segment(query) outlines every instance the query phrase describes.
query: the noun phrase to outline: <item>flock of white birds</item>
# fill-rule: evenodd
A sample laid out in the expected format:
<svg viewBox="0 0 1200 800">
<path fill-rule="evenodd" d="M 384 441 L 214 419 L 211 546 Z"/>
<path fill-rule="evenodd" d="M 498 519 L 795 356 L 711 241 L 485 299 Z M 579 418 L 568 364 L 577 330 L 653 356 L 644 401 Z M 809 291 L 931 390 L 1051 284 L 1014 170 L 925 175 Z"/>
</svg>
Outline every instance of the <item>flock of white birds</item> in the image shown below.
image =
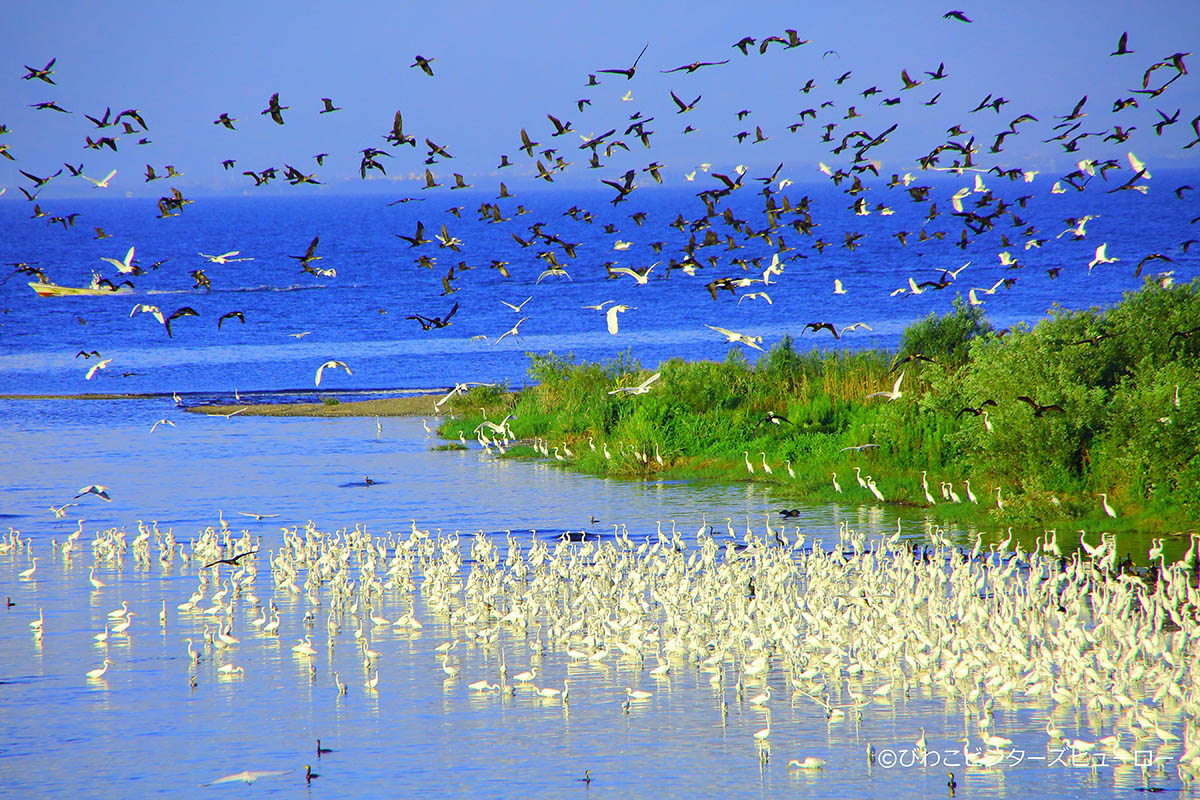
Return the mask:
<svg viewBox="0 0 1200 800">
<path fill-rule="evenodd" d="M 830 550 L 795 529 L 750 526 L 739 537 L 728 517 L 723 531 L 705 525 L 684 537 L 673 523 L 638 542 L 619 524 L 611 536 L 563 539 L 447 535 L 418 528 L 376 537 L 359 527 L 323 533 L 314 526 L 283 528 L 280 548 L 270 551 L 247 531 L 233 531 L 224 519 L 185 544 L 155 525 L 99 531 L 90 543 L 80 540 L 84 525 L 45 555 L 73 571 L 87 566 L 95 592 L 107 586 L 100 574 L 163 568 L 196 575 L 191 597 L 163 598 L 160 608 L 130 610 L 128 601 L 108 614 L 106 627 L 94 637 L 105 661 L 80 679 L 107 689 L 106 672 L 124 668 L 109 648 L 117 638 L 161 634 L 176 633 L 187 648 L 187 679 L 249 680 L 238 653 L 283 638 L 317 682 L 317 663 L 328 659 L 336 694 L 388 692 L 377 667 L 392 644 L 428 626 L 449 635 L 433 654 L 450 690 L 565 704 L 582 699 L 571 691 L 566 670 L 619 666 L 596 674 L 624 683 L 624 713 L 652 704 L 657 687 L 686 671 L 702 672 L 711 688 L 713 713 L 724 723 L 730 702 L 747 703 L 765 726 L 745 739 L 767 761 L 772 745 L 790 754 L 803 746 L 802 737 L 770 719 L 773 704 L 808 705 L 832 725 L 855 725 L 918 692 L 942 698 L 963 711 L 962 763 L 973 770 L 994 767 L 1009 757 L 1015 731 L 1000 730 L 992 715 L 997 708 L 1030 710 L 1045 721 L 1045 747 L 1068 753 L 1074 765 L 1127 766 L 1160 775 L 1171 768 L 1186 782 L 1200 775 L 1200 672 L 1197 665 L 1200 598 L 1194 579 L 1199 535 L 1181 560 L 1142 576 L 1120 571 L 1112 539 L 1086 543 L 1069 558 L 1007 549 L 1009 542 L 963 551 L 935 528 L 924 543 L 899 535 L 871 540 L 843 525 Z M 12 529 L 0 542 L 0 553 L 11 566 L 33 556 L 33 542 Z M 334 647 L 355 647 L 361 660 L 361 680 L 347 680 L 332 669 Z M 803 755 L 788 762 L 789 769 L 820 769 L 825 760 Z M 39 648 L 49 623 L 41 613 L 29 626 Z M 1091 732 L 1061 728 L 1087 714 Z M 928 747 L 923 730 L 911 745 L 919 757 Z M 21 581 L 41 580 L 35 565 L 19 573 Z M 530 661 L 508 664 L 507 653 Z"/>
</svg>

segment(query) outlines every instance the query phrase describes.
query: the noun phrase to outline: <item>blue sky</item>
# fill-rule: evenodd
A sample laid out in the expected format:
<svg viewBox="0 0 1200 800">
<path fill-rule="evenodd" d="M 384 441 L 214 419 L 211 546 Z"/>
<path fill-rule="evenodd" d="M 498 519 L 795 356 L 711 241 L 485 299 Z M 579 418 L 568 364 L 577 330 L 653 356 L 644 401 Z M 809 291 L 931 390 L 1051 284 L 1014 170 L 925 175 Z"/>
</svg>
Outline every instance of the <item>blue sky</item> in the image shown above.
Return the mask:
<svg viewBox="0 0 1200 800">
<path fill-rule="evenodd" d="M 431 166 L 440 181 L 459 171 L 474 183 L 532 180 L 533 162 L 518 152 L 521 127 L 544 146 L 556 146 L 573 166 L 555 179 L 566 185 L 588 184 L 658 160 L 669 183 L 707 161 L 719 172 L 740 164 L 769 172 L 780 161 L 793 180 L 820 180 L 816 162 L 839 163 L 820 139 L 824 124 L 837 123 L 836 136 L 861 128 L 874 135 L 895 122 L 900 127 L 876 153 L 888 171 L 915 170 L 914 158 L 947 139 L 946 128 L 958 122 L 973 132 L 983 150 L 1016 115 L 1030 112 L 1040 121 L 1005 142 L 1004 164 L 1069 172 L 1078 157 L 1041 141 L 1085 93 L 1089 98 L 1081 131 L 1109 131 L 1115 123 L 1138 128 L 1128 143 L 1086 144 L 1090 157 L 1122 157 L 1130 148 L 1150 164 L 1195 165 L 1200 149 L 1181 150 L 1193 136 L 1188 123 L 1200 110 L 1195 68 L 1161 96 L 1114 116 L 1112 102 L 1139 87 L 1145 67 L 1198 41 L 1200 5 L 1185 1 L 1144 3 L 1134 15 L 1126 4 L 1049 2 L 978 3 L 866 2 L 852 4 L 619 2 L 578 7 L 560 3 L 235 3 L 173 4 L 137 2 L 20 4 L 4 12 L 8 30 L 20 32 L 0 62 L 0 121 L 13 131 L 0 139 L 19 160 L 0 162 L 0 184 L 12 199 L 27 182 L 16 169 L 43 176 L 70 162 L 98 180 L 115 167 L 112 195 L 159 196 L 167 182 L 144 183 L 145 164 L 174 166 L 184 175 L 169 183 L 189 191 L 251 192 L 252 182 L 240 172 L 291 164 L 325 182 L 300 190 L 417 192 L 422 183 L 358 180 L 358 150 L 375 145 L 396 156 L 380 159 L 392 178 L 423 174 L 426 136 L 455 156 Z M 636 111 L 654 118 L 651 150 L 627 135 L 631 153 L 616 152 L 603 170 L 589 170 L 576 132 L 552 139 L 549 112 L 583 133 L 621 132 Z M 115 133 L 95 129 L 82 115 L 101 116 L 105 109 L 139 108 L 151 131 L 118 139 L 118 153 L 84 149 L 84 137 Z M 792 27 L 811 44 L 744 56 L 730 46 L 743 36 L 781 35 Z M 397 109 L 420 147 L 390 149 L 383 140 Z M 44 196 L 97 195 L 100 191 L 64 172 Z M 602 86 L 585 87 L 589 72 L 627 66 L 650 43 L 634 79 L 598 74 Z M 20 79 L 25 64 L 40 67 L 54 56 L 56 86 Z M 259 114 L 274 91 L 289 107 L 282 127 Z M 1000 112 L 967 113 L 988 94 L 1011 100 Z M 684 63 L 727 60 L 731 63 L 687 73 L 661 74 Z M 786 128 L 804 108 L 819 108 L 819 117 L 792 134 Z M 1155 137 L 1156 109 L 1179 114 L 1179 122 Z M 697 110 L 677 116 L 669 90 L 689 101 L 701 95 Z M 733 135 L 759 126 L 769 141 L 739 144 Z M 417 53 L 433 59 L 434 78 L 409 67 Z M 1109 58 L 1124 30 L 1135 55 Z M 239 120 L 235 133 L 211 124 L 222 111 Z M 67 115 L 28 107 L 50 99 L 74 113 Z M 329 97 L 344 110 L 319 116 L 321 97 Z M 972 24 L 942 19 L 951 8 L 964 10 Z M 949 78 L 933 83 L 925 74 L 941 62 Z M 924 85 L 901 92 L 900 69 Z M 519 166 L 497 173 L 501 152 Z M 811 77 L 817 85 L 808 95 L 798 91 Z M 868 99 L 859 94 L 873 85 L 882 91 Z M 833 80 L 848 70 L 853 74 L 839 87 Z M 583 97 L 592 101 L 581 113 L 574 103 Z M 226 158 L 236 159 L 236 170 L 221 169 Z M 267 191 L 292 190 L 280 180 Z M 850 105 L 863 117 L 845 120 Z M 312 156 L 330 153 L 321 168 Z M 940 90 L 938 105 L 922 105 Z M 1160 68 L 1151 83 L 1172 74 Z"/>
</svg>

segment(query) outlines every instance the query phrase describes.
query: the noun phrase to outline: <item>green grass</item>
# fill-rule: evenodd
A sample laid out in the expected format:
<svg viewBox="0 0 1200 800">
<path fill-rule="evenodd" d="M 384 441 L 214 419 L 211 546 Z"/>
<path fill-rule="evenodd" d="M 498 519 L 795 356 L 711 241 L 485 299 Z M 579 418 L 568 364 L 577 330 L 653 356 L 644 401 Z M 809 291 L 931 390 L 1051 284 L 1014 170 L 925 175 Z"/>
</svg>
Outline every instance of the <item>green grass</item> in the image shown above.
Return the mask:
<svg viewBox="0 0 1200 800">
<path fill-rule="evenodd" d="M 735 348 L 723 362 L 669 360 L 657 366 L 661 376 L 647 395 L 607 394 L 616 387 L 638 385 L 652 373 L 625 355 L 604 363 L 581 363 L 553 353 L 529 354 L 531 387 L 515 395 L 502 387 L 483 387 L 453 401 L 454 417 L 442 426 L 446 438 L 473 437 L 481 406 L 492 421 L 513 413 L 510 428 L 519 440 L 541 439 L 574 452 L 572 467 L 591 473 L 617 476 L 769 481 L 799 500 L 826 501 L 839 498 L 830 480 L 835 472 L 847 501 L 872 499 L 855 481 L 854 466 L 871 475 L 888 502 L 926 506 L 920 472 L 927 471 L 938 514 L 950 519 L 986 518 L 1010 524 L 1048 524 L 1064 520 L 1103 520 L 1098 494 L 1105 491 L 1121 517 L 1112 527 L 1194 527 L 1200 509 L 1200 336 L 1171 335 L 1200 327 L 1200 281 L 1165 288 L 1149 282 L 1108 311 L 1054 312 L 1035 326 L 997 336 L 979 310 L 957 302 L 952 312 L 919 320 L 905 331 L 899 354 L 879 351 L 798 353 L 787 336 L 754 366 Z M 939 484 L 950 481 L 964 500 L 966 479 L 981 502 L 976 506 L 943 504 Z M 905 373 L 899 401 L 865 397 L 890 387 L 901 369 Z M 1020 395 L 1064 409 L 1036 416 Z M 988 399 L 989 432 L 982 417 L 958 412 Z M 933 361 L 912 360 L 888 371 L 895 358 L 918 353 Z M 787 418 L 791 425 L 767 422 L 767 411 Z M 1004 509 L 995 507 L 996 486 L 1001 487 Z M 842 449 L 863 444 L 878 445 L 860 452 Z M 773 472 L 762 469 L 763 453 Z"/>
</svg>

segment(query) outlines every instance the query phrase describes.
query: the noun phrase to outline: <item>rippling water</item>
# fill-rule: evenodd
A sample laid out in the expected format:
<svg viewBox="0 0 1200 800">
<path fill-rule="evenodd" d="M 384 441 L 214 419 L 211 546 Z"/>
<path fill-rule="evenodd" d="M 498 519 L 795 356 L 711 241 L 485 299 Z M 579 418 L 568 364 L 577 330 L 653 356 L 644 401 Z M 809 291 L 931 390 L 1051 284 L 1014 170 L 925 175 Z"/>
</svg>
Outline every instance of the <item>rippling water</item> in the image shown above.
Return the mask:
<svg viewBox="0 0 1200 800">
<path fill-rule="evenodd" d="M 191 688 L 185 636 L 201 641 L 206 617 L 176 610 L 197 585 L 197 565 L 101 565 L 96 575 L 109 585 L 94 591 L 88 580 L 89 549 L 66 562 L 52 554 L 51 539 L 64 540 L 82 516 L 85 545 L 103 528 L 155 522 L 184 542 L 224 515 L 234 530 L 261 536 L 264 551 L 279 547 L 279 527 L 313 522 L 323 532 L 360 524 L 378 535 L 420 528 L 551 539 L 562 531 L 624 523 L 637 542 L 675 523 L 691 543 L 703 517 L 721 531 L 728 516 L 738 535 L 781 505 L 765 487 L 614 481 L 577 475 L 543 463 L 483 461 L 477 452 L 433 452 L 418 419 L 385 419 L 378 435 L 373 419 L 228 419 L 180 413 L 166 400 L 0 402 L 9 433 L 0 457 L 3 520 L 30 538 L 39 565 L 31 581 L 16 576 L 32 564 L 25 554 L 0 554 L 0 583 L 16 605 L 0 613 L 0 753 L 5 795 L 98 797 L 297 794 L 308 762 L 319 775 L 308 791 L 325 796 L 606 797 L 946 796 L 946 771 L 956 772 L 959 796 L 1139 796 L 1141 787 L 1181 788 L 1170 761 L 1164 775 L 1133 768 L 1055 766 L 1042 729 L 1049 708 L 1031 699 L 996 707 L 995 728 L 1025 749 L 1024 762 L 985 772 L 931 762 L 929 767 L 893 765 L 923 730 L 938 759 L 961 758 L 962 707 L 917 685 L 864 709 L 862 719 L 827 723 L 821 709 L 773 674 L 771 758 L 763 764 L 751 735 L 765 725 L 764 713 L 737 697 L 731 682 L 719 697 L 695 665 L 675 659 L 668 677 L 654 679 L 645 666 L 611 658 L 603 665 L 569 663 L 562 651 L 545 649 L 538 685 L 559 687 L 570 678 L 570 706 L 529 696 L 473 695 L 466 684 L 481 678 L 497 681 L 502 657 L 511 676 L 535 662 L 536 627 L 524 638 L 505 633 L 495 647 L 457 645 L 462 674 L 447 681 L 434 650 L 457 634 L 418 591 L 414 613 L 426 625 L 419 633 L 389 626 L 367 629 L 372 648 L 379 651 L 379 692 L 369 693 L 349 622 L 331 635 L 321 607 L 310 629 L 302 622 L 307 600 L 274 589 L 262 555 L 256 593 L 280 605 L 280 637 L 264 636 L 248 624 L 260 612 L 239 598 L 232 631 L 242 642 L 225 657 L 205 653 Z M 896 518 L 872 508 L 805 508 L 794 523 L 814 538 L 834 542 L 839 520 L 877 537 L 896 530 Z M 123 601 L 135 612 L 130 635 L 98 648 L 92 638 Z M 46 510 L 93 481 L 111 487 L 112 503 L 86 496 L 59 521 Z M 241 770 L 288 770 L 247 787 L 200 785 Z M 1056 715 L 1059 726 L 1094 740 L 1108 717 Z M 807 774 L 787 771 L 789 758 L 825 758 L 825 769 Z M 409 608 L 391 588 L 377 612 L 393 620 Z M 318 649 L 311 668 L 290 647 L 308 632 Z M 622 714 L 625 685 L 654 692 Z M 920 518 L 900 521 L 906 536 L 926 538 Z M 38 643 L 27 625 L 45 611 L 45 637 Z M 220 662 L 243 666 L 245 676 L 223 677 L 215 671 Z M 101 681 L 84 678 L 108 656 L 114 663 Z M 336 695 L 334 671 L 349 685 L 345 697 Z M 165 417 L 177 423 L 149 433 L 151 423 Z M 335 751 L 316 759 L 315 739 Z M 280 515 L 259 522 L 236 512 Z M 873 767 L 866 760 L 868 742 L 880 756 Z M 867 692 L 885 675 L 862 680 Z M 590 785 L 576 781 L 591 769 Z"/>
</svg>

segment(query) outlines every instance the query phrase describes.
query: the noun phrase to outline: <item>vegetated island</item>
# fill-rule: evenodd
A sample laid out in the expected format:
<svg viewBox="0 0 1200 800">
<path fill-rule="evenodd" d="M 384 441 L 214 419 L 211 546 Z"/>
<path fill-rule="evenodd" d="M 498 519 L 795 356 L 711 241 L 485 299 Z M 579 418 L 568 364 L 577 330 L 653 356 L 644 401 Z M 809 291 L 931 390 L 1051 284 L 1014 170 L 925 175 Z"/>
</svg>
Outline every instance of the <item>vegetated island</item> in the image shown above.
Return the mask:
<svg viewBox="0 0 1200 800">
<path fill-rule="evenodd" d="M 1110 529 L 1197 530 L 1200 517 L 1200 277 L 1184 285 L 1152 280 L 1111 308 L 1071 311 L 1056 307 L 1036 325 L 996 331 L 979 308 L 956 298 L 952 312 L 920 319 L 905 329 L 898 354 L 876 350 L 799 353 L 786 336 L 752 366 L 738 346 L 721 362 L 669 360 L 650 371 L 624 355 L 605 363 L 575 363 L 571 355 L 529 354 L 531 386 L 515 394 L 502 387 L 478 387 L 446 403 L 454 414 L 439 430 L 448 439 L 498 441 L 505 456 L 549 456 L 587 473 L 624 477 L 767 481 L 779 485 L 779 496 L 807 501 L 880 502 L 926 507 L 934 517 L 1019 525 L 1096 521 Z M 656 372 L 658 376 L 643 393 L 612 392 L 641 385 Z M 509 442 L 479 415 L 482 407 L 488 421 L 506 427 Z"/>
</svg>

